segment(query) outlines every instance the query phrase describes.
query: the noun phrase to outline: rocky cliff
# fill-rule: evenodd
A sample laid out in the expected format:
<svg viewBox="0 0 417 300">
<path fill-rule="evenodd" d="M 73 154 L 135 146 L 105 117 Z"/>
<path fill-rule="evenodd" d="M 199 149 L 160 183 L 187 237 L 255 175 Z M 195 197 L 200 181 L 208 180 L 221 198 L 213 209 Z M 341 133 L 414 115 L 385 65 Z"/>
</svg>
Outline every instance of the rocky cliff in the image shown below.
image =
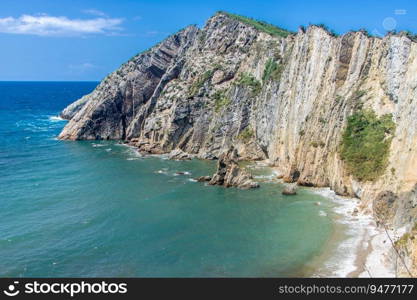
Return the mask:
<svg viewBox="0 0 417 300">
<path fill-rule="evenodd" d="M 143 151 L 154 153 L 165 153 L 177 149 L 204 159 L 215 159 L 234 146 L 241 160 L 266 160 L 278 169 L 285 181 L 310 186 L 328 186 L 339 194 L 355 196 L 363 200 L 363 206 L 372 210 L 377 221 L 383 226 L 412 228 L 417 220 L 417 71 L 417 44 L 405 34 L 388 35 L 383 38 L 370 37 L 362 31 L 336 36 L 319 26 L 311 26 L 296 33 L 273 29 L 267 24 L 224 13 L 219 13 L 210 18 L 203 29 L 190 26 L 171 36 L 153 48 L 136 56 L 105 78 L 93 92 L 63 110 L 62 116 L 71 119 L 60 135 L 60 139 L 78 140 L 85 139 L 105 139 L 126 140 Z M 364 171 L 378 165 L 378 171 L 367 177 L 357 175 L 349 164 L 349 155 L 341 156 L 341 149 L 349 118 L 360 112 L 374 113 L 375 122 L 362 123 L 356 134 L 367 124 L 373 128 L 388 118 L 394 125 L 382 133 L 383 158 L 378 149 L 374 156 L 380 160 L 370 167 L 364 156 Z M 372 158 L 373 149 L 365 139 L 361 145 L 369 148 L 367 155 Z M 360 153 L 353 157 L 361 159 Z M 378 138 L 369 131 L 372 138 Z"/>
</svg>

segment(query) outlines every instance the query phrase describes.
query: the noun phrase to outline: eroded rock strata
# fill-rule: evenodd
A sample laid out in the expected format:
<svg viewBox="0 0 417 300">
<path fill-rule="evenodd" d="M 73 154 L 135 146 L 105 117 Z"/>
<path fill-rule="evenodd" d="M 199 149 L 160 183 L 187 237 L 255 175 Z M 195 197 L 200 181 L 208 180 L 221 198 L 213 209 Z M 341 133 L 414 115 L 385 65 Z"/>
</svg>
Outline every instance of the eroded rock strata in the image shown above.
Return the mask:
<svg viewBox="0 0 417 300">
<path fill-rule="evenodd" d="M 295 33 L 263 31 L 262 23 L 248 22 L 225 13 L 219 13 L 210 18 L 202 30 L 190 25 L 149 50 L 134 57 L 104 79 L 95 90 L 64 110 L 61 116 L 71 119 L 60 135 L 60 139 L 76 140 L 89 139 L 109 139 L 124 140 L 148 153 L 168 153 L 177 149 L 202 159 L 217 159 L 234 145 L 238 159 L 265 160 L 278 169 L 284 181 L 309 186 L 329 187 L 339 194 L 361 198 L 364 207 L 370 207 L 382 226 L 395 227 L 406 226 L 411 236 L 417 213 L 417 44 L 405 34 L 388 35 L 383 38 L 370 37 L 364 32 L 350 32 L 337 37 L 317 25 Z M 341 157 L 340 150 L 344 130 L 350 117 L 359 111 L 371 111 L 377 118 L 389 118 L 394 124 L 385 145 L 387 156 L 380 160 L 378 176 L 358 177 Z M 412 241 L 405 241 L 401 246 L 410 247 Z"/>
<path fill-rule="evenodd" d="M 242 189 L 247 189 L 258 188 L 259 184 L 253 180 L 252 175 L 238 165 L 238 157 L 236 149 L 232 146 L 229 150 L 220 156 L 217 163 L 217 169 L 214 175 L 210 179 L 208 183 L 210 185 L 218 185 L 226 187 L 236 187 Z"/>
</svg>

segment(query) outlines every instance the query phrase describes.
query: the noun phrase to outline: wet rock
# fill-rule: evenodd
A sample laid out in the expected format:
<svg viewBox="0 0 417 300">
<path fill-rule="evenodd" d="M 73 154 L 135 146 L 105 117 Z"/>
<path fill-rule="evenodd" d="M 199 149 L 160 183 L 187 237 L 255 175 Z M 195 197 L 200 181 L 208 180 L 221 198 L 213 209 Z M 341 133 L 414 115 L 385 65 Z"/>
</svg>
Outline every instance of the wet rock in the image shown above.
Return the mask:
<svg viewBox="0 0 417 300">
<path fill-rule="evenodd" d="M 180 149 L 175 149 L 168 154 L 168 158 L 172 160 L 191 160 L 192 158 L 193 157 L 189 154 L 185 152 Z"/>
<path fill-rule="evenodd" d="M 300 175 L 300 171 L 299 171 L 294 167 L 296 166 L 291 166 L 291 168 L 288 175 L 287 175 L 283 177 L 283 181 L 287 183 L 291 183 L 295 182 L 299 179 Z"/>
<path fill-rule="evenodd" d="M 199 182 L 209 182 L 212 178 L 209 176 L 201 176 L 194 179 L 197 180 Z"/>
<path fill-rule="evenodd" d="M 236 148 L 232 147 L 227 152 L 220 156 L 217 165 L 217 170 L 209 182 L 210 185 L 220 185 L 226 187 L 235 187 L 243 189 L 247 189 L 258 188 L 259 184 L 253 180 L 253 178 L 247 171 L 243 169 L 238 165 L 238 160 Z"/>
<path fill-rule="evenodd" d="M 284 195 L 295 195 L 297 194 L 296 190 L 296 186 L 294 185 L 286 185 L 283 190 L 282 193 Z"/>
</svg>

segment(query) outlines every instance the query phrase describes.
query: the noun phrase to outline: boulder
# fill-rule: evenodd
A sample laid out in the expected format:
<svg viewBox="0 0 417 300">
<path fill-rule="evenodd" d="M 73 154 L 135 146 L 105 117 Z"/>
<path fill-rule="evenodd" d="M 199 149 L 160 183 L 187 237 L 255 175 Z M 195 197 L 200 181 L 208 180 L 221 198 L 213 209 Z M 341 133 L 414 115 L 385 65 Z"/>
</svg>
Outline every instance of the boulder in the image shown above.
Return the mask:
<svg viewBox="0 0 417 300">
<path fill-rule="evenodd" d="M 194 179 L 197 180 L 199 182 L 209 182 L 212 178 L 209 176 L 201 176 L 197 178 Z"/>
<path fill-rule="evenodd" d="M 286 185 L 283 190 L 282 193 L 284 195 L 296 195 L 296 186 L 294 185 Z"/>
<path fill-rule="evenodd" d="M 226 187 L 235 187 L 245 189 L 258 188 L 259 184 L 253 180 L 253 177 L 247 171 L 243 169 L 238 165 L 238 161 L 237 152 L 235 148 L 231 147 L 227 152 L 221 155 L 218 161 L 217 166 L 217 170 L 209 182 L 210 185 L 220 185 Z"/>
</svg>

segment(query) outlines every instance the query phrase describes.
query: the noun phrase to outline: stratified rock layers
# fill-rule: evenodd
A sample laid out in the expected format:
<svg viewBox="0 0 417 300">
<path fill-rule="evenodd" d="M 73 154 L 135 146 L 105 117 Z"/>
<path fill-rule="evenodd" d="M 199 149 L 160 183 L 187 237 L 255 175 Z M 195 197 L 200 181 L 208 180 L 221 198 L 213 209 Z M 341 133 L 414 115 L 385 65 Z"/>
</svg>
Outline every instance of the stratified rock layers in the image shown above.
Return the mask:
<svg viewBox="0 0 417 300">
<path fill-rule="evenodd" d="M 217 170 L 215 174 L 210 178 L 208 184 L 213 185 L 220 185 L 226 187 L 237 187 L 243 189 L 259 188 L 259 184 L 254 181 L 251 175 L 245 169 L 241 168 L 238 164 L 238 158 L 236 148 L 235 150 L 232 146 L 228 151 L 221 155 L 217 163 Z M 198 180 L 200 181 L 204 181 L 204 177 Z"/>
<path fill-rule="evenodd" d="M 283 37 L 269 35 L 219 12 L 210 19 L 202 30 L 192 26 L 173 35 L 151 49 L 135 57 L 105 78 L 95 90 L 63 113 L 70 121 L 60 135 L 60 139 L 123 139 L 151 153 L 167 153 L 177 149 L 204 159 L 218 158 L 233 145 L 240 159 L 258 160 L 266 159 L 280 171 L 285 181 L 310 186 L 329 186 L 339 194 L 355 196 L 363 199 L 365 205 L 377 203 L 375 213 L 381 215 L 389 225 L 401 226 L 415 223 L 417 211 L 417 44 L 404 35 L 389 35 L 381 39 L 367 36 L 364 32 L 350 32 L 337 38 L 318 26 L 311 26 L 306 30 Z M 396 127 L 391 144 L 388 165 L 384 174 L 374 181 L 360 182 L 347 172 L 338 150 L 347 119 L 358 107 L 373 110 L 377 115 L 392 114 Z"/>
</svg>

